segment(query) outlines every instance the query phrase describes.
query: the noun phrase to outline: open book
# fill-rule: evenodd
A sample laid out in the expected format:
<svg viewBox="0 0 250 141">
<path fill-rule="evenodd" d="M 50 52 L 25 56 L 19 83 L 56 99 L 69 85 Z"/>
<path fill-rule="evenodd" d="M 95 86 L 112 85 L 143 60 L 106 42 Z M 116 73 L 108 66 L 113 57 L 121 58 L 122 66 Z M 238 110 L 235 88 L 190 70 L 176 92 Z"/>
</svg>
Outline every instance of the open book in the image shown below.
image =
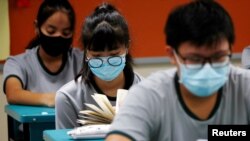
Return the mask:
<svg viewBox="0 0 250 141">
<path fill-rule="evenodd" d="M 95 100 L 98 105 L 98 106 L 91 104 L 85 103 L 85 105 L 90 109 L 88 110 L 83 110 L 79 112 L 79 117 L 80 117 L 77 122 L 83 125 L 88 125 L 99 124 L 97 125 L 104 124 L 110 124 L 112 121 L 115 115 L 119 110 L 126 96 L 128 91 L 124 89 L 118 89 L 117 94 L 116 104 L 115 107 L 112 106 L 108 99 L 106 95 L 94 93 L 96 94 L 92 95 L 93 99 Z"/>
</svg>

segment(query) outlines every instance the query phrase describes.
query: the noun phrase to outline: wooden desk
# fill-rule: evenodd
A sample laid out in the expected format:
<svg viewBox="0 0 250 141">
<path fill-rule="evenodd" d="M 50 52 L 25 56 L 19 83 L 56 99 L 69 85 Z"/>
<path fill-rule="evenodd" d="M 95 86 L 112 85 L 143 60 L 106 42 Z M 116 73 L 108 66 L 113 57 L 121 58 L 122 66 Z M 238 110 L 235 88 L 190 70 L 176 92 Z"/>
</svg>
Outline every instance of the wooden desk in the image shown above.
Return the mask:
<svg viewBox="0 0 250 141">
<path fill-rule="evenodd" d="M 7 113 L 8 119 L 8 134 L 9 140 L 20 140 L 20 138 L 25 141 L 41 141 L 43 140 L 42 135 L 44 130 L 49 129 L 55 129 L 55 112 L 54 108 L 42 107 L 31 106 L 15 105 L 6 105 L 5 108 L 5 112 Z M 20 124 L 23 124 L 23 132 L 20 134 L 20 130 L 18 129 Z M 19 135 L 23 136 L 19 138 Z"/>
<path fill-rule="evenodd" d="M 75 140 L 72 137 L 68 135 L 67 136 L 67 132 L 71 130 L 72 129 L 62 129 L 58 130 L 45 130 L 43 133 L 43 137 L 44 141 L 73 141 Z M 103 140 L 105 139 L 96 139 L 86 140 L 78 139 L 74 141 L 105 141 Z"/>
</svg>

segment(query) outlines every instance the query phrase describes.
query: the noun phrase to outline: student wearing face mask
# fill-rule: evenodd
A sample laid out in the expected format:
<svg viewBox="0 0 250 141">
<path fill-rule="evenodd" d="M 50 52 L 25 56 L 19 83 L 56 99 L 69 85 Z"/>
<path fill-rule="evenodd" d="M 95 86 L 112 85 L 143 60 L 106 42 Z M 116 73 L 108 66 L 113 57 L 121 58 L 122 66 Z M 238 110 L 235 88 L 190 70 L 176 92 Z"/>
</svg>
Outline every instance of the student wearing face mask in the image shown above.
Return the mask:
<svg viewBox="0 0 250 141">
<path fill-rule="evenodd" d="M 242 67 L 246 69 L 250 69 L 250 61 L 249 63 L 250 55 L 250 46 L 249 45 L 243 49 L 241 59 L 241 67 Z"/>
<path fill-rule="evenodd" d="M 11 104 L 16 104 L 33 105 L 54 107 L 55 103 L 55 93 L 61 86 L 70 81 L 80 72 L 81 67 L 81 63 L 83 56 L 83 52 L 79 49 L 72 47 L 72 43 L 75 25 L 75 14 L 73 8 L 67 0 L 44 0 L 40 6 L 37 15 L 35 22 L 35 30 L 37 35 L 29 44 L 25 52 L 19 55 L 9 57 L 4 65 L 3 76 L 3 89 L 7 97 L 7 101 Z"/>
<path fill-rule="evenodd" d="M 208 125 L 215 125 L 232 124 L 237 125 L 241 124 L 250 125 L 250 91 L 249 87 L 250 81 L 250 72 L 244 69 L 233 66 L 230 62 L 232 53 L 232 49 L 235 38 L 233 23 L 231 18 L 227 11 L 216 1 L 210 0 L 195 0 L 178 7 L 170 12 L 166 23 L 165 30 L 167 49 L 167 54 L 176 67 L 172 69 L 158 72 L 153 74 L 143 81 L 130 89 L 122 107 L 112 123 L 110 131 L 105 141 L 148 141 L 152 140 L 157 141 L 196 141 L 208 139 Z"/>
<path fill-rule="evenodd" d="M 141 81 L 142 77 L 133 71 L 132 64 L 132 58 L 129 52 L 130 42 L 130 37 L 127 23 L 124 18 L 114 6 L 104 3 L 96 8 L 92 14 L 86 18 L 82 30 L 82 41 L 84 48 L 83 69 L 76 79 L 70 82 L 57 91 L 56 98 L 56 129 L 69 128 L 73 128 L 81 125 L 77 122 L 78 117 L 80 111 L 86 109 L 85 103 L 97 105 L 91 96 L 95 93 L 105 94 L 108 98 L 111 104 L 114 106 L 116 101 L 116 94 L 118 89 L 129 89 L 133 85 Z"/>
</svg>

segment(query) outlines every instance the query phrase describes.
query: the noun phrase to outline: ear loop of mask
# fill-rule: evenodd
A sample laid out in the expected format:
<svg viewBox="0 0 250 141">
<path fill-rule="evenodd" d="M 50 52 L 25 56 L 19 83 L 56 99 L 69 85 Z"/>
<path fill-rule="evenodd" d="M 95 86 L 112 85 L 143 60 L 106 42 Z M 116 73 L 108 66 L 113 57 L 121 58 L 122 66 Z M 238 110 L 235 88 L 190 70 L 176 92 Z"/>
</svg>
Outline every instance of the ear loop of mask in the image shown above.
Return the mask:
<svg viewBox="0 0 250 141">
<path fill-rule="evenodd" d="M 179 65 L 181 65 L 182 64 L 179 59 L 175 50 L 173 50 L 173 53 L 175 57 L 178 64 Z"/>
<path fill-rule="evenodd" d="M 181 63 L 179 59 L 175 50 L 173 50 L 173 53 L 176 59 L 177 65 L 178 63 L 180 70 L 182 66 L 180 66 L 184 64 L 182 63 Z M 178 82 L 181 83 L 180 79 L 182 74 L 181 73 L 179 70 L 179 78 Z"/>
</svg>

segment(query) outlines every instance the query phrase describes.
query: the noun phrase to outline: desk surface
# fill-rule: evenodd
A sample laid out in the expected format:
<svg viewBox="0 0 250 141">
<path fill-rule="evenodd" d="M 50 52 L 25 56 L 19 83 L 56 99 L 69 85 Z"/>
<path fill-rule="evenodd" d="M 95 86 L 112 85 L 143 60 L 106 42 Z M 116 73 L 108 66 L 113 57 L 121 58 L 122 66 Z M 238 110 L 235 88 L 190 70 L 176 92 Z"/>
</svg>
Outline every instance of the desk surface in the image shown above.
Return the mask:
<svg viewBox="0 0 250 141">
<path fill-rule="evenodd" d="M 43 139 L 46 141 L 74 141 L 74 140 L 71 136 L 67 135 L 67 132 L 71 130 L 72 129 L 62 129 L 58 130 L 45 130 L 43 133 Z M 85 140 L 87 139 L 83 140 L 78 139 L 75 141 L 104 141 L 104 139 L 97 139 Z"/>
<path fill-rule="evenodd" d="M 6 105 L 5 108 L 5 112 L 10 116 L 16 120 L 23 123 L 38 122 L 55 122 L 55 109 L 53 108 L 46 107 L 34 106 L 16 105 Z"/>
</svg>

